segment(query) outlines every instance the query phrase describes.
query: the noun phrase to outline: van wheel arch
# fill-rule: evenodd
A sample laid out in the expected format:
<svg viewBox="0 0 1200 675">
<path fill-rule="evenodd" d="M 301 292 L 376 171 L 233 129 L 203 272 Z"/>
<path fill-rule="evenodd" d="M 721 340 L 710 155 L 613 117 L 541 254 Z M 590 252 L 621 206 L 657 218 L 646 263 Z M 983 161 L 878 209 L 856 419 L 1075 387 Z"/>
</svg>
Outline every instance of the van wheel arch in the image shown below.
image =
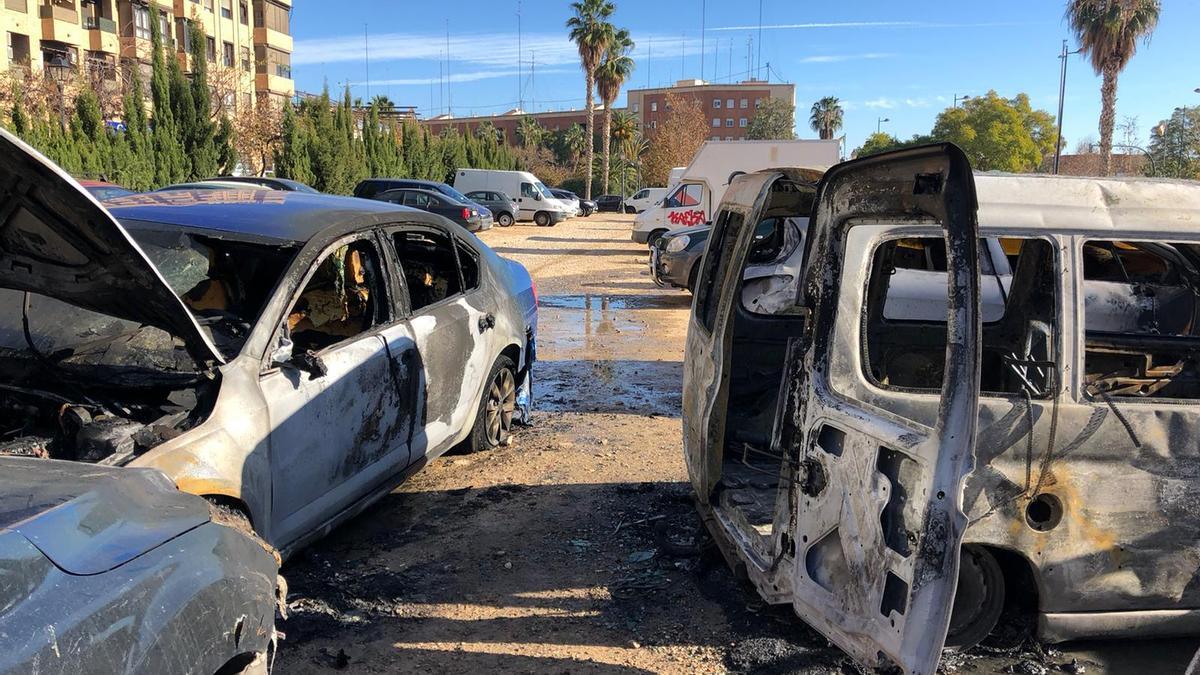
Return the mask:
<svg viewBox="0 0 1200 675">
<path fill-rule="evenodd" d="M 551 224 L 551 219 L 549 213 L 545 211 L 537 211 L 534 216 L 534 221 L 537 226 L 544 227 Z"/>
</svg>

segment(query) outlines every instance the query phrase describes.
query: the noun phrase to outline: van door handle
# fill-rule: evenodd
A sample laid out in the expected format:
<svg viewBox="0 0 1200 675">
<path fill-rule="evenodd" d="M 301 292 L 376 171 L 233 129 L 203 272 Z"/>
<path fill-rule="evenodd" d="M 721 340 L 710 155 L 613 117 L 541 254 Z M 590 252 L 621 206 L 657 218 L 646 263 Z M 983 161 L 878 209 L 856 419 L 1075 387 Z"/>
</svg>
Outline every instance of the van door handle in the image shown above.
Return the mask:
<svg viewBox="0 0 1200 675">
<path fill-rule="evenodd" d="M 494 314 L 489 313 L 479 318 L 478 324 L 480 334 L 495 327 L 496 320 Z"/>
</svg>

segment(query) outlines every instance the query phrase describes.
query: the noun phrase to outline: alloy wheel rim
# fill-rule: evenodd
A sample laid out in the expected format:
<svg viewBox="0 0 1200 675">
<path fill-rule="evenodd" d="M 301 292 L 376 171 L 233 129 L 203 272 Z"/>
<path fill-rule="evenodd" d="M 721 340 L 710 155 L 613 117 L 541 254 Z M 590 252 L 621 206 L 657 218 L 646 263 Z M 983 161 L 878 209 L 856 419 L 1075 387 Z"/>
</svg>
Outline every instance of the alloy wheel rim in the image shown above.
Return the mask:
<svg viewBox="0 0 1200 675">
<path fill-rule="evenodd" d="M 497 446 L 505 442 L 510 434 L 515 411 L 516 393 L 515 381 L 512 372 L 506 368 L 499 373 L 490 385 L 486 409 L 487 413 L 486 418 L 487 439 L 490 445 Z"/>
</svg>

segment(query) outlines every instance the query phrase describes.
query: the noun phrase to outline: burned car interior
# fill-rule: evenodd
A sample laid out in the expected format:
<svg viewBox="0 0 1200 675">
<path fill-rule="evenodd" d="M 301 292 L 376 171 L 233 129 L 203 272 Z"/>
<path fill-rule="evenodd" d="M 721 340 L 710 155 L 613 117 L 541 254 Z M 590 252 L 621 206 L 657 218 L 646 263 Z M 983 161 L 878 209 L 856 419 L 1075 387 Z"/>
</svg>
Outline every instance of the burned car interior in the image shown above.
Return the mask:
<svg viewBox="0 0 1200 675">
<path fill-rule="evenodd" d="M 359 240 L 336 248 L 324 258 L 308 281 L 288 315 L 287 321 L 289 332 L 297 353 L 318 351 L 368 330 L 386 319 L 386 297 L 379 258 L 375 248 L 369 241 Z"/>
</svg>

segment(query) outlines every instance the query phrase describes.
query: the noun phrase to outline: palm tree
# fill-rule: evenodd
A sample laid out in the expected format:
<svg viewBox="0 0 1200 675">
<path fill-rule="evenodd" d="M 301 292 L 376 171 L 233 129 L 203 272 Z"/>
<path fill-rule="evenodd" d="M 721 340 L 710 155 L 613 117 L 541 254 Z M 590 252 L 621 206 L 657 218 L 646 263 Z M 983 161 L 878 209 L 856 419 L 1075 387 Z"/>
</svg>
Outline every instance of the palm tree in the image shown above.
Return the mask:
<svg viewBox="0 0 1200 675">
<path fill-rule="evenodd" d="M 1080 50 L 1088 56 L 1096 73 L 1102 76 L 1102 108 L 1100 116 L 1100 148 L 1103 176 L 1111 173 L 1111 158 L 1118 76 L 1136 52 L 1138 41 L 1148 42 L 1156 26 L 1161 10 L 1160 0 L 1067 0 L 1066 18 L 1080 46 Z"/>
<path fill-rule="evenodd" d="M 516 133 L 523 147 L 530 148 L 534 148 L 541 144 L 546 130 L 532 116 L 525 116 L 520 121 L 516 129 Z"/>
<path fill-rule="evenodd" d="M 586 133 L 583 127 L 577 124 L 572 124 L 563 134 L 563 145 L 567 153 L 567 156 L 572 165 L 572 171 L 578 173 L 580 155 L 584 154 L 588 145 Z"/>
<path fill-rule="evenodd" d="M 843 110 L 837 97 L 827 96 L 814 103 L 811 109 L 810 122 L 811 128 L 819 133 L 819 138 L 825 140 L 832 139 L 835 133 L 843 127 Z"/>
<path fill-rule="evenodd" d="M 499 136 L 498 131 L 494 124 L 489 120 L 485 120 L 478 125 L 474 131 L 475 137 L 481 140 L 487 140 L 491 142 L 495 142 L 499 140 Z"/>
<path fill-rule="evenodd" d="M 580 0 L 570 5 L 575 14 L 565 24 L 570 30 L 569 37 L 577 45 L 582 68 L 585 72 L 587 123 L 586 133 L 588 138 L 587 151 L 587 164 L 589 168 L 585 180 L 585 199 L 591 199 L 592 175 L 591 167 L 594 162 L 594 109 L 593 94 L 595 79 L 595 72 L 606 49 L 614 37 L 614 29 L 608 19 L 616 9 L 610 0 Z"/>
<path fill-rule="evenodd" d="M 634 61 L 629 55 L 633 48 L 634 44 L 627 30 L 622 29 L 615 31 L 611 41 L 605 50 L 603 59 L 596 70 L 596 87 L 605 108 L 605 118 L 602 136 L 602 192 L 609 193 L 610 155 L 610 142 L 612 135 L 612 125 L 613 119 L 612 106 L 620 92 L 621 87 L 634 71 Z"/>
<path fill-rule="evenodd" d="M 637 118 L 631 113 L 625 110 L 613 111 L 611 136 L 612 140 L 622 143 L 627 139 L 636 135 L 639 132 Z"/>
</svg>

